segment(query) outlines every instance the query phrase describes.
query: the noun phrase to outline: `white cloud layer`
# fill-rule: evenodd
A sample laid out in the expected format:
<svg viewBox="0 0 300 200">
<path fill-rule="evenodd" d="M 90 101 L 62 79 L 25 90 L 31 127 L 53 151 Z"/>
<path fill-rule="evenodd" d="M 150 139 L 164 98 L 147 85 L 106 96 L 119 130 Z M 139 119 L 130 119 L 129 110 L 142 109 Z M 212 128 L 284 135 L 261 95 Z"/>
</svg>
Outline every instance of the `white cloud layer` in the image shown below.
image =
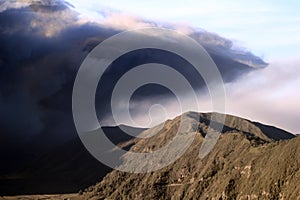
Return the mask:
<svg viewBox="0 0 300 200">
<path fill-rule="evenodd" d="M 255 121 L 281 128 L 295 134 L 300 134 L 300 95 L 299 91 L 300 79 L 300 60 L 295 60 L 291 61 L 279 61 L 271 63 L 269 67 L 251 72 L 237 79 L 236 82 L 225 84 L 226 98 L 226 113 L 238 116 Z M 142 101 L 138 104 L 134 105 L 135 109 L 140 111 L 133 118 L 137 124 L 144 126 L 148 124 L 150 119 L 152 124 L 157 124 L 171 118 L 173 118 L 189 110 L 180 110 L 180 106 L 177 101 L 162 98 L 158 103 L 164 106 L 164 110 L 162 110 L 156 114 L 149 115 L 148 112 L 151 107 L 150 103 L 146 101 Z M 206 92 L 198 91 L 199 97 L 199 112 L 209 112 L 213 111 L 211 97 Z M 181 104 L 191 105 L 190 98 L 188 96 Z M 124 118 L 124 123 L 131 123 Z M 194 105 L 194 112 L 197 108 Z"/>
<path fill-rule="evenodd" d="M 271 63 L 269 67 L 260 70 L 254 71 L 240 78 L 235 82 L 226 85 L 227 99 L 227 105 L 226 109 L 228 113 L 235 114 L 246 118 L 276 126 L 285 129 L 294 133 L 300 133 L 300 95 L 299 91 L 300 79 L 300 60 L 294 60 L 292 61 L 279 61 Z"/>
</svg>

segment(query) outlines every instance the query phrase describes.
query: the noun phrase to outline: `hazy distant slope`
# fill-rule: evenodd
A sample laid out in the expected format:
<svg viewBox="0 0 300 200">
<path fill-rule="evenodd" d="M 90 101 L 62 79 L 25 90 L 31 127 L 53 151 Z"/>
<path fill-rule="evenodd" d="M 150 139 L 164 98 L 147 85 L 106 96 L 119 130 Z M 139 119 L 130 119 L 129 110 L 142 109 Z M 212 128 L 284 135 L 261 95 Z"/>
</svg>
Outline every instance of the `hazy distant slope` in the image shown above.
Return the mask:
<svg viewBox="0 0 300 200">
<path fill-rule="evenodd" d="M 267 125 L 262 124 L 257 122 L 253 122 L 247 119 L 242 118 L 231 115 L 226 115 L 225 120 L 223 131 L 223 133 L 225 133 L 229 131 L 240 131 L 246 134 L 251 134 L 261 138 L 267 141 L 275 141 L 287 139 L 291 139 L 295 137 L 295 135 L 281 129 Z M 211 113 L 204 113 L 200 114 L 201 118 L 200 122 L 203 124 L 207 126 L 211 117 Z"/>
</svg>

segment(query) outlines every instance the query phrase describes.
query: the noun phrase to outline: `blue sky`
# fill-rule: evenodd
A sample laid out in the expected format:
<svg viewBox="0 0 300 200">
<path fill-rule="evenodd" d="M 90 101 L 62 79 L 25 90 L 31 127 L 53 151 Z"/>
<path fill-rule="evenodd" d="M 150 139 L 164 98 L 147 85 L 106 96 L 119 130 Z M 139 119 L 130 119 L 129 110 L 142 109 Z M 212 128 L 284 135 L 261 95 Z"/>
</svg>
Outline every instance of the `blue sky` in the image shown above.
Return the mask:
<svg viewBox="0 0 300 200">
<path fill-rule="evenodd" d="M 150 1 L 128 0 L 101 1 L 89 0 L 84 1 L 78 0 L 69 0 L 69 2 L 74 5 L 76 10 L 81 13 L 83 17 L 88 17 L 94 20 L 101 20 L 102 16 L 99 12 L 105 9 L 113 9 L 150 20 L 165 22 L 185 24 L 205 29 L 205 30 L 216 33 L 227 38 L 234 40 L 237 45 L 244 47 L 257 55 L 262 57 L 268 61 L 296 58 L 299 54 L 300 50 L 300 1 L 261 1 L 257 0 L 249 1 L 238 1 L 230 0 L 226 1 L 216 0 L 205 1 L 189 0 L 182 1 L 176 0 L 154 0 Z"/>
</svg>

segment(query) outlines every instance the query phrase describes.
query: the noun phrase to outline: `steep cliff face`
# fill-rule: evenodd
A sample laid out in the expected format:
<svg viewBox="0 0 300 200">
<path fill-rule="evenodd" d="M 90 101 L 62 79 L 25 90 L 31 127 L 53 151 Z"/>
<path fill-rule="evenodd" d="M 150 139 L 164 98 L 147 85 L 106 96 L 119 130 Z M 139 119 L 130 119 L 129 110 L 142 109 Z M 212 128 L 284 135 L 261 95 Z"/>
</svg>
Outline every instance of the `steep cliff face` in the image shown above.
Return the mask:
<svg viewBox="0 0 300 200">
<path fill-rule="evenodd" d="M 207 130 L 207 123 L 210 118 L 210 113 L 206 114 L 199 114 L 200 118 L 199 130 L 196 135 L 192 144 L 183 155 L 173 163 L 157 171 L 148 173 L 127 173 L 115 170 L 110 173 L 99 183 L 86 189 L 84 193 L 79 195 L 78 198 L 107 199 L 297 199 L 300 195 L 300 186 L 298 183 L 300 176 L 300 138 L 293 135 L 282 130 L 256 123 L 247 120 L 232 116 L 227 116 L 225 122 L 223 132 L 213 150 L 203 159 L 198 158 L 199 150 Z M 130 143 L 133 144 L 130 151 L 141 152 L 155 151 L 168 143 L 174 135 L 175 130 L 179 123 L 179 116 L 173 120 L 168 121 L 164 124 L 164 128 L 156 135 L 148 139 L 135 139 Z M 283 139 L 290 138 L 294 139 L 275 141 L 279 138 Z M 264 132 L 271 129 L 274 132 Z M 151 128 L 147 132 L 151 132 Z"/>
</svg>

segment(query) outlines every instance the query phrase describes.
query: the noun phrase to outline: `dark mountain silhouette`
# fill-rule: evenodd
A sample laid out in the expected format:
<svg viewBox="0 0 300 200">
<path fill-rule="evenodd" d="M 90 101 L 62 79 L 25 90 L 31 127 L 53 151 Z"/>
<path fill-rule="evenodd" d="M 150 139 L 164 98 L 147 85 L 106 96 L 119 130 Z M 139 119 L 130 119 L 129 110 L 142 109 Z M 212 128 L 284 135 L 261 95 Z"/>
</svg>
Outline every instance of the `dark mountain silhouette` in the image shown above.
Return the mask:
<svg viewBox="0 0 300 200">
<path fill-rule="evenodd" d="M 20 166 L 12 173 L 0 174 L 0 195 L 34 194 L 73 193 L 78 191 L 83 188 L 95 183 L 100 179 L 102 179 L 112 169 L 97 161 L 85 148 L 78 137 L 63 144 L 52 148 L 48 152 L 37 159 L 29 163 L 25 166 Z M 103 127 L 103 130 L 109 139 L 116 145 L 129 141 L 132 137 L 122 131 L 119 127 L 128 131 L 133 134 L 137 134 L 144 130 L 143 128 L 135 128 L 122 125 L 117 127 Z"/>
</svg>

